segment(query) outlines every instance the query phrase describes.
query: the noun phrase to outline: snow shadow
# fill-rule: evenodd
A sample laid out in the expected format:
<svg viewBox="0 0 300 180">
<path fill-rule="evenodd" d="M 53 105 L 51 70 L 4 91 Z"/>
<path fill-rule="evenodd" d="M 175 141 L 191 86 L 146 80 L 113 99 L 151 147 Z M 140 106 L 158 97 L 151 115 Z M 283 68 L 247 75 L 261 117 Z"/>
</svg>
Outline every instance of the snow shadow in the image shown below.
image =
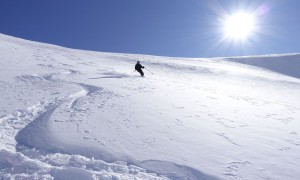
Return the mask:
<svg viewBox="0 0 300 180">
<path fill-rule="evenodd" d="M 167 176 L 167 177 L 172 179 L 173 180 L 180 180 L 184 179 L 195 180 L 218 180 L 220 179 L 211 175 L 208 175 L 194 168 L 188 166 L 182 165 L 177 164 L 172 162 L 155 160 L 148 160 L 146 161 L 142 161 L 139 165 L 139 166 L 148 170 L 149 171 L 162 175 Z"/>
<path fill-rule="evenodd" d="M 112 78 L 126 78 L 131 76 L 127 74 L 117 73 L 112 72 L 108 72 L 106 73 L 101 73 L 102 76 L 98 77 L 90 78 L 88 79 L 97 79 Z"/>
<path fill-rule="evenodd" d="M 255 66 L 270 70 L 279 73 L 300 79 L 300 70 L 299 72 L 300 64 L 300 54 L 296 54 L 292 55 L 279 55 L 255 57 L 249 57 L 225 58 L 224 60 Z"/>
</svg>

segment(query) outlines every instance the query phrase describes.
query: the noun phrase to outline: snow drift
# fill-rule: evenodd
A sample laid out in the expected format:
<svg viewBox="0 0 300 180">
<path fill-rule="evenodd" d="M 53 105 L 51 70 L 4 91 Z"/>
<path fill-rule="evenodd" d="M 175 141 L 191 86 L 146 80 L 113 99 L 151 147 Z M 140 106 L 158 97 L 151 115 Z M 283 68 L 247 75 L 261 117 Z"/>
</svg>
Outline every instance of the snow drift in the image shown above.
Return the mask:
<svg viewBox="0 0 300 180">
<path fill-rule="evenodd" d="M 1 65 L 0 88 L 1 101 L 0 106 L 0 176 L 4 179 L 12 178 L 31 179 L 41 178 L 50 179 L 210 179 L 299 179 L 300 153 L 300 92 L 300 67 L 299 54 L 276 55 L 253 57 L 246 57 L 199 59 L 177 58 L 129 54 L 105 53 L 77 50 L 24 40 L 0 34 L 0 61 Z M 146 78 L 142 78 L 133 70 L 137 59 L 146 67 L 145 74 Z"/>
</svg>

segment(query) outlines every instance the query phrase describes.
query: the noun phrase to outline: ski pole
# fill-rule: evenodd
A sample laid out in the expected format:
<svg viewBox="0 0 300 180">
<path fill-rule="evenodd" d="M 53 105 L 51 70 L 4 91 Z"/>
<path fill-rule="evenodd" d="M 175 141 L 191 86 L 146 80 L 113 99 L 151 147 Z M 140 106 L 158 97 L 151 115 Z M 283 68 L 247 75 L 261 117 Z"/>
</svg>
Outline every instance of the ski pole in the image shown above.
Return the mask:
<svg viewBox="0 0 300 180">
<path fill-rule="evenodd" d="M 155 74 L 153 73 L 149 70 L 149 69 L 145 67 L 146 71 L 147 69 L 151 74 Z"/>
<path fill-rule="evenodd" d="M 131 74 L 135 72 L 137 70 L 134 70 Z"/>
</svg>

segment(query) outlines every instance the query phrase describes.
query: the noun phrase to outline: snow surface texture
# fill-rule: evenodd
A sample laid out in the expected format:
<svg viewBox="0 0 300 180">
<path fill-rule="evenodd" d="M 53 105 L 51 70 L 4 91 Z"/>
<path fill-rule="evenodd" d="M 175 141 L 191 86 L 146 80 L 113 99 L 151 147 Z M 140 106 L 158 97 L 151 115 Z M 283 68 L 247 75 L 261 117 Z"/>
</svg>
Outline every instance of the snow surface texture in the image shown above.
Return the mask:
<svg viewBox="0 0 300 180">
<path fill-rule="evenodd" d="M 171 58 L 154 56 L 127 54 L 105 53 L 77 50 L 28 41 L 0 34 L 0 94 L 1 98 L 0 109 L 0 179 L 182 179 L 278 179 L 293 180 L 300 179 L 300 110 L 300 54 L 248 57 L 203 59 Z M 144 65 L 146 78 L 141 78 L 133 68 L 138 59 Z"/>
</svg>

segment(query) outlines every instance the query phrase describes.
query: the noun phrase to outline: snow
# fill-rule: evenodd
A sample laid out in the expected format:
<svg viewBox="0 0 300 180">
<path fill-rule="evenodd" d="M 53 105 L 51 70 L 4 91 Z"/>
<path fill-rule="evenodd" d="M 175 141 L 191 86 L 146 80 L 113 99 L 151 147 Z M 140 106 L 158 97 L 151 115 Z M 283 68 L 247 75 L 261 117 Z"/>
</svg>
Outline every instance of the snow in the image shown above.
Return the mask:
<svg viewBox="0 0 300 180">
<path fill-rule="evenodd" d="M 131 54 L 106 53 L 78 50 L 24 40 L 0 34 L 0 94 L 1 98 L 0 109 L 0 179 L 168 179 L 278 179 L 295 180 L 300 178 L 298 168 L 300 164 L 300 70 L 300 54 L 273 55 L 249 57 L 213 58 L 176 58 Z M 138 59 L 145 67 L 145 78 L 141 78 L 133 68 Z"/>
</svg>

